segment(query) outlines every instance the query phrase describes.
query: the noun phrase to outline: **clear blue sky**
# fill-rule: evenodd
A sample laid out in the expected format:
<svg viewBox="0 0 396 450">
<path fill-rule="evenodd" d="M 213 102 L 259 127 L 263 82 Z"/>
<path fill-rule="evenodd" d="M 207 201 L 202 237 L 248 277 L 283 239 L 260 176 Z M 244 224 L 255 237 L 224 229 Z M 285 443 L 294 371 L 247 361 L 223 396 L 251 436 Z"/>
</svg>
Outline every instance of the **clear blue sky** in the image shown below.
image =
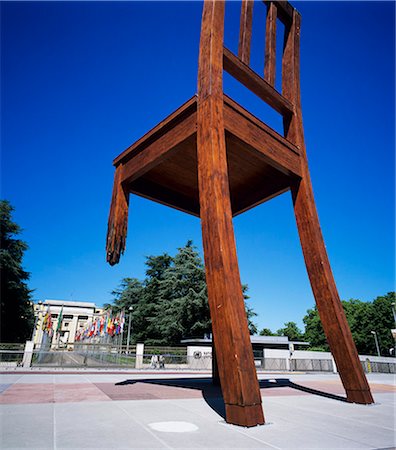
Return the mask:
<svg viewBox="0 0 396 450">
<path fill-rule="evenodd" d="M 112 159 L 129 145 L 195 93 L 201 2 L 1 2 L 1 172 L 2 178 L 1 197 L 10 200 L 16 209 L 15 219 L 24 229 L 23 237 L 30 246 L 23 265 L 32 274 L 30 284 L 36 300 L 49 298 L 94 301 L 99 305 L 112 299 L 110 292 L 127 276 L 143 278 L 145 256 L 165 252 L 173 253 L 190 238 L 201 249 L 200 223 L 198 219 L 135 196 L 131 198 L 127 250 L 119 265 L 112 268 L 105 263 L 105 237 L 113 177 Z M 304 122 L 308 155 L 317 205 L 330 260 L 342 299 L 357 298 L 366 301 L 394 289 L 394 200 L 395 4 L 391 2 L 294 2 L 302 14 L 302 44 L 301 79 Z M 242 281 L 250 286 L 251 305 L 258 314 L 257 325 L 277 330 L 287 321 L 295 321 L 300 325 L 306 311 L 314 302 L 306 273 L 292 209 L 289 192 L 238 217 L 234 220 Z M 280 121 L 260 102 L 226 77 L 225 87 L 235 99 L 278 128 Z M 254 21 L 253 64 L 256 70 L 262 71 L 264 5 L 258 4 L 256 9 L 261 11 Z M 239 1 L 227 4 L 226 45 L 236 51 Z"/>
</svg>

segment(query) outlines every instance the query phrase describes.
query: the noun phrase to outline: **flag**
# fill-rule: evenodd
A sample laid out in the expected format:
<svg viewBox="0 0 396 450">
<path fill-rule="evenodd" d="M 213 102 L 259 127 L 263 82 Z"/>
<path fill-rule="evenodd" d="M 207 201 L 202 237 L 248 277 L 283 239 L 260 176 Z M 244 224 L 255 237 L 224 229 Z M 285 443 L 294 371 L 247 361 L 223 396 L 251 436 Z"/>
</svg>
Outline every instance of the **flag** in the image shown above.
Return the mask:
<svg viewBox="0 0 396 450">
<path fill-rule="evenodd" d="M 111 326 L 111 317 L 109 313 L 107 314 L 106 327 L 106 334 L 110 334 Z"/>
<path fill-rule="evenodd" d="M 47 312 L 44 317 L 43 319 L 42 328 L 43 331 L 46 331 L 47 324 L 49 315 L 48 312 Z"/>
<path fill-rule="evenodd" d="M 42 326 L 42 330 L 52 335 L 52 319 L 51 314 L 49 306 L 47 312 L 44 317 Z"/>
<path fill-rule="evenodd" d="M 123 310 L 121 311 L 120 322 L 120 332 L 122 335 L 123 331 L 125 322 L 125 311 Z"/>
<path fill-rule="evenodd" d="M 46 331 L 48 332 L 49 336 L 52 336 L 53 332 L 53 327 L 52 318 L 49 306 L 48 308 L 46 326 Z"/>
<path fill-rule="evenodd" d="M 58 318 L 58 319 L 56 331 L 58 333 L 61 329 L 62 322 L 63 316 L 63 304 Z"/>
</svg>

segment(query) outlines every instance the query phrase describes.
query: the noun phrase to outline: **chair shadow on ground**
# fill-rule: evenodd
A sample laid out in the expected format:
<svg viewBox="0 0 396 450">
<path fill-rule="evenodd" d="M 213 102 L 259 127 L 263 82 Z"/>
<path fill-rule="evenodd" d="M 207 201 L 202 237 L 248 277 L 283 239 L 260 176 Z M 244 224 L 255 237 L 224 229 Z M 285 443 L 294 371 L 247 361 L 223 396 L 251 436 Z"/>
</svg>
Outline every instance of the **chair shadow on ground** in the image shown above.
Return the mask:
<svg viewBox="0 0 396 450">
<path fill-rule="evenodd" d="M 114 385 L 126 385 L 140 383 L 145 383 L 172 387 L 176 387 L 201 390 L 205 401 L 216 413 L 225 419 L 225 409 L 224 402 L 220 386 L 213 383 L 211 377 L 199 378 L 151 379 L 125 380 Z M 260 389 L 266 389 L 288 387 L 299 391 L 344 402 L 348 402 L 346 398 L 341 396 L 321 391 L 297 384 L 286 378 L 272 378 L 259 380 Z"/>
</svg>

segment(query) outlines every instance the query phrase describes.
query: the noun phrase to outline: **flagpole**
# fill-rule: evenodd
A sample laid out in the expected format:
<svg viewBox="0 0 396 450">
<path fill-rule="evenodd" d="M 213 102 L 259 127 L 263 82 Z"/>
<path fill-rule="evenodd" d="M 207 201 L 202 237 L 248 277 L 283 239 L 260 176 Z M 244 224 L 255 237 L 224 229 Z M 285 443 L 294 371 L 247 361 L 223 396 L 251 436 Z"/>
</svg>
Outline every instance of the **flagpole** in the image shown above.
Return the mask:
<svg viewBox="0 0 396 450">
<path fill-rule="evenodd" d="M 130 340 L 131 328 L 131 324 L 132 312 L 133 308 L 131 305 L 128 309 L 129 313 L 128 328 L 127 341 L 126 352 L 129 356 L 129 346 Z"/>
<path fill-rule="evenodd" d="M 57 350 L 59 350 L 60 335 L 61 325 L 63 318 L 63 310 L 64 304 L 62 304 L 62 307 L 60 313 L 58 317 L 57 327 L 56 331 L 58 335 L 57 338 Z"/>
</svg>

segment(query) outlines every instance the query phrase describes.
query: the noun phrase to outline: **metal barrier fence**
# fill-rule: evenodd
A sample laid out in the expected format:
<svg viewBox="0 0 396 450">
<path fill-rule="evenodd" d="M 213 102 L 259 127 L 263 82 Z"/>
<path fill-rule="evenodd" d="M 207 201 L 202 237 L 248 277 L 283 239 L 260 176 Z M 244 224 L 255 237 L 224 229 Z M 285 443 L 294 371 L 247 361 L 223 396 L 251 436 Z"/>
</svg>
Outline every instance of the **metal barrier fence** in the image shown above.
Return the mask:
<svg viewBox="0 0 396 450">
<path fill-rule="evenodd" d="M 64 350 L 35 350 L 30 353 L 19 350 L 5 350 L 0 348 L 0 368 L 13 368 L 20 367 L 45 368 L 123 368 L 145 370 L 212 370 L 212 360 L 211 355 L 203 355 L 199 357 L 168 353 L 161 353 L 150 351 L 141 355 L 136 355 L 135 348 L 133 353 L 120 352 L 110 346 L 105 349 L 97 347 L 78 348 L 72 351 Z M 255 364 L 258 371 L 290 371 L 313 372 L 333 372 L 332 359 L 306 359 L 262 358 L 255 357 Z M 361 363 L 366 373 L 396 373 L 396 362 L 378 362 L 367 359 Z"/>
<path fill-rule="evenodd" d="M 0 368 L 3 367 L 14 367 L 21 366 L 22 364 L 23 359 L 24 355 L 24 351 L 18 350 L 6 350 L 0 349 Z"/>
<path fill-rule="evenodd" d="M 305 372 L 309 371 L 322 372 L 333 372 L 333 365 L 332 360 L 324 359 L 291 359 L 290 364 L 292 371 L 301 371 Z"/>
<path fill-rule="evenodd" d="M 282 358 L 260 358 L 254 357 L 256 368 L 259 371 L 287 371 L 288 369 L 288 362 L 286 359 Z"/>
<path fill-rule="evenodd" d="M 392 373 L 392 374 L 396 373 L 396 363 L 386 362 L 371 361 L 368 359 L 364 360 L 366 361 L 361 361 L 363 368 L 366 373 Z"/>
<path fill-rule="evenodd" d="M 22 351 L 0 350 L 0 368 L 11 367 L 22 367 L 25 360 L 30 360 L 29 368 L 118 368 L 141 369 L 145 370 L 150 369 L 187 370 L 211 370 L 212 357 L 204 357 L 197 359 L 192 356 L 191 357 L 168 354 L 163 355 L 153 354 L 136 355 L 136 353 L 101 352 L 91 349 L 88 351 L 36 351 L 25 353 Z"/>
</svg>

